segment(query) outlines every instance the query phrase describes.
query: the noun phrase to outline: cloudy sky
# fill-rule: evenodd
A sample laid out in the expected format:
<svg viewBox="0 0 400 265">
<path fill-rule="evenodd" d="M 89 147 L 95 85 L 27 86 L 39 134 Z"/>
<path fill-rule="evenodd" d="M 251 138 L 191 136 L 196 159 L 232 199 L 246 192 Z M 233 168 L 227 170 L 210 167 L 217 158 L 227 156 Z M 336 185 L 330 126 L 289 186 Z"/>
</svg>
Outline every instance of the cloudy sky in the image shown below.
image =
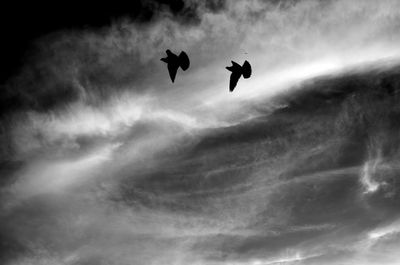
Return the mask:
<svg viewBox="0 0 400 265">
<path fill-rule="evenodd" d="M 398 160 L 400 156 L 400 66 L 400 2 L 395 0 L 197 1 L 182 1 L 142 1 L 123 10 L 101 8 L 105 14 L 87 16 L 81 9 L 74 20 L 74 8 L 68 7 L 73 23 L 53 26 L 36 22 L 22 30 L 16 26 L 8 31 L 27 37 L 10 38 L 2 52 L 12 54 L 1 76 L 0 111 L 0 261 L 6 265 L 79 264 L 187 265 L 346 264 L 399 264 L 400 213 L 400 188 Z M 190 56 L 191 64 L 187 71 L 178 71 L 175 83 L 171 83 L 165 64 L 161 60 L 167 48 L 178 54 L 182 49 Z M 241 64 L 247 59 L 254 70 L 250 79 L 240 79 L 234 93 L 229 92 L 229 73 L 225 68 L 233 60 Z M 48 23 L 58 23 L 57 13 L 46 17 Z"/>
</svg>

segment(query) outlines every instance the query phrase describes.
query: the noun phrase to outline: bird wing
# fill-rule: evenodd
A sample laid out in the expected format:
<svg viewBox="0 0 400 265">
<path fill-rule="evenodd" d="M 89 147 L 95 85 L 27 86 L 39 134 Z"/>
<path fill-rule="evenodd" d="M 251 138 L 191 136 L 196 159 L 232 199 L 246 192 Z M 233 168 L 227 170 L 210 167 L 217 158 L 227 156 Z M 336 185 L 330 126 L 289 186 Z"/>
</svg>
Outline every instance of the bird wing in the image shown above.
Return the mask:
<svg viewBox="0 0 400 265">
<path fill-rule="evenodd" d="M 230 77 L 230 83 L 229 87 L 231 93 L 232 92 L 236 86 L 241 75 L 241 73 L 239 72 L 232 72 L 231 76 Z"/>
<path fill-rule="evenodd" d="M 174 82 L 178 68 L 179 67 L 175 64 L 171 63 L 168 64 L 168 69 L 170 77 L 173 83 L 174 83 Z"/>
<path fill-rule="evenodd" d="M 246 60 L 243 65 L 242 68 L 242 73 L 244 78 L 246 79 L 250 77 L 252 72 L 251 66 L 249 62 Z"/>
<path fill-rule="evenodd" d="M 182 69 L 184 71 L 188 69 L 190 65 L 190 61 L 188 56 L 183 50 L 179 55 L 178 57 L 180 66 Z"/>
<path fill-rule="evenodd" d="M 232 65 L 231 67 L 233 67 L 233 69 L 240 69 L 241 67 L 239 64 L 233 61 L 231 61 Z"/>
</svg>

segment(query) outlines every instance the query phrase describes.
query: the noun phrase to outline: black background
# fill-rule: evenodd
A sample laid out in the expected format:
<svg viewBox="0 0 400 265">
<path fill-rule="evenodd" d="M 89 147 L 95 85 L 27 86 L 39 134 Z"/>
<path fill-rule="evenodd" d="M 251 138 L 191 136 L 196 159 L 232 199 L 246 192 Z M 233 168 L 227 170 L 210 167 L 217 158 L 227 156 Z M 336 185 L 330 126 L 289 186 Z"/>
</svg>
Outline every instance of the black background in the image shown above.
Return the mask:
<svg viewBox="0 0 400 265">
<path fill-rule="evenodd" d="M 128 18 L 137 23 L 146 23 L 154 19 L 157 10 L 163 9 L 188 22 L 195 20 L 196 16 L 192 6 L 190 7 L 182 0 L 134 0 L 123 3 L 119 3 L 115 1 L 88 3 L 90 2 L 52 1 L 49 3 L 42 2 L 29 3 L 15 2 L 11 5 L 4 5 L 0 6 L 0 31 L 2 36 L 0 53 L 0 84 L 3 85 L 12 75 L 16 74 L 23 63 L 27 53 L 31 50 L 34 41 L 44 35 L 62 30 L 71 30 L 91 28 L 97 28 L 109 25 L 121 18 Z"/>
</svg>

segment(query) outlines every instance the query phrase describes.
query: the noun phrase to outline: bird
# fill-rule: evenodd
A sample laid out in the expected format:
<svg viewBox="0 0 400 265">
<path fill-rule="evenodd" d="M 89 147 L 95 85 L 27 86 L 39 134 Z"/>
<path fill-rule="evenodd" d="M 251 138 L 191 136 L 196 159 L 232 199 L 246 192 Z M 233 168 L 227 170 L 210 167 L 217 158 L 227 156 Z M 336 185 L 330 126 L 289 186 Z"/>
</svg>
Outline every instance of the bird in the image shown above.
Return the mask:
<svg viewBox="0 0 400 265">
<path fill-rule="evenodd" d="M 245 61 L 241 67 L 237 62 L 231 61 L 232 65 L 233 66 L 230 66 L 226 67 L 226 69 L 232 72 L 230 78 L 230 83 L 229 88 L 230 92 L 232 92 L 236 86 L 238 81 L 242 75 L 245 79 L 246 79 L 250 77 L 252 71 L 250 63 L 246 60 Z"/>
<path fill-rule="evenodd" d="M 168 71 L 173 84 L 174 82 L 177 71 L 179 67 L 184 71 L 188 69 L 190 65 L 190 61 L 188 56 L 183 50 L 178 56 L 170 51 L 168 48 L 166 51 L 167 57 L 159 59 L 162 61 L 166 63 L 167 63 Z"/>
</svg>

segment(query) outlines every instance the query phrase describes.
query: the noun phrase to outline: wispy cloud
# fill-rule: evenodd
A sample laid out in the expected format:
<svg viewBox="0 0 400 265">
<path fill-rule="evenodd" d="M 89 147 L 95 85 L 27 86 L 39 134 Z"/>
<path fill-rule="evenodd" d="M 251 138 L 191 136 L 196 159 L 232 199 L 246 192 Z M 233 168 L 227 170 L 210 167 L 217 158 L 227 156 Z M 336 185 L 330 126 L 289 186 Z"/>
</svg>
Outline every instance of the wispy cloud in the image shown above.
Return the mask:
<svg viewBox="0 0 400 265">
<path fill-rule="evenodd" d="M 175 17 L 160 5 L 155 19 L 148 23 L 137 24 L 126 18 L 101 29 L 57 33 L 37 41 L 38 52 L 28 60 L 21 73 L 12 79 L 0 96 L 1 100 L 19 103 L 3 107 L 1 141 L 11 148 L 2 159 L 8 163 L 21 163 L 1 190 L 2 223 L 8 230 L 4 232 L 30 252 L 10 264 L 107 264 L 286 264 L 299 264 L 323 260 L 322 264 L 336 264 L 327 256 L 331 249 L 349 248 L 351 253 L 362 253 L 360 245 L 397 232 L 395 224 L 371 230 L 376 208 L 363 209 L 370 196 L 378 196 L 379 184 L 374 180 L 382 161 L 382 138 L 373 134 L 376 145 L 371 146 L 363 169 L 349 162 L 345 167 L 337 156 L 353 151 L 340 136 L 334 123 L 341 117 L 341 103 L 325 114 L 309 111 L 306 118 L 281 112 L 273 116 L 274 111 L 290 104 L 275 102 L 275 96 L 300 88 L 302 82 L 319 76 L 343 73 L 374 64 L 377 68 L 398 61 L 400 54 L 400 3 L 394 0 L 272 1 L 251 0 L 218 2 L 216 7 L 209 7 L 213 2 L 186 1 L 186 8 L 195 10 L 195 22 L 189 23 L 182 17 Z M 191 68 L 185 72 L 179 72 L 175 83 L 171 84 L 165 66 L 159 60 L 167 48 L 177 52 L 184 49 L 191 58 Z M 240 81 L 234 93 L 228 93 L 228 73 L 225 69 L 231 59 L 240 62 L 246 59 L 252 64 L 253 74 L 250 79 Z M 262 122 L 245 126 L 250 119 L 264 114 Z M 355 215 L 366 217 L 355 230 Z M 359 187 L 360 181 L 370 193 L 364 195 Z M 331 104 L 325 100 L 322 108 Z"/>
</svg>

